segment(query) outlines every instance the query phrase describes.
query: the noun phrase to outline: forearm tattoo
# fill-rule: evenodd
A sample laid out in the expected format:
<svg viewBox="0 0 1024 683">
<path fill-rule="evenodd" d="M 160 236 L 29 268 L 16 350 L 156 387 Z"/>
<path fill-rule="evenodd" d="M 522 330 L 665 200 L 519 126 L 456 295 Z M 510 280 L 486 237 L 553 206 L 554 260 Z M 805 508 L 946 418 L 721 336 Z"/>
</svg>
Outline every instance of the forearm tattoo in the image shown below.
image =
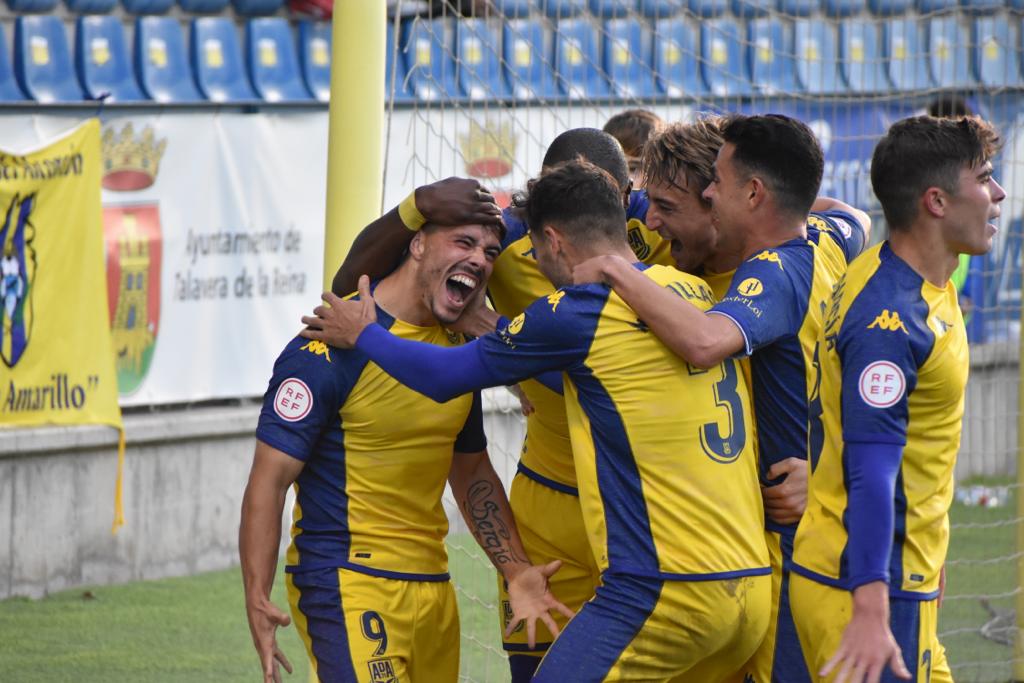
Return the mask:
<svg viewBox="0 0 1024 683">
<path fill-rule="evenodd" d="M 466 514 L 466 520 L 475 538 L 494 563 L 499 566 L 509 563 L 520 562 L 529 562 L 526 558 L 517 553 L 511 543 L 511 530 L 496 500 L 495 486 L 489 480 L 479 480 L 469 485 L 463 506 Z"/>
</svg>

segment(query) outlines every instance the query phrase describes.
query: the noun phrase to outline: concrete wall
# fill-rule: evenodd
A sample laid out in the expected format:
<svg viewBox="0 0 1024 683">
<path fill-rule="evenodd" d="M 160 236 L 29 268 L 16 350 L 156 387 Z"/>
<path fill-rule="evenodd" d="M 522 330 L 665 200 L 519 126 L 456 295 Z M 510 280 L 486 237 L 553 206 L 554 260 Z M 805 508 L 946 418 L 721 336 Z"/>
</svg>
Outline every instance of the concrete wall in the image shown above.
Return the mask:
<svg viewBox="0 0 1024 683">
<path fill-rule="evenodd" d="M 167 577 L 226 568 L 237 564 L 237 534 L 241 500 L 253 451 L 258 405 L 204 408 L 126 415 L 127 446 L 124 495 L 126 524 L 116 536 L 111 534 L 117 434 L 107 427 L 94 427 L 0 430 L 0 599 L 16 595 L 37 597 L 71 587 Z M 958 480 L 977 475 L 1014 475 L 1016 471 L 1018 357 L 1016 347 L 992 346 L 974 351 Z M 494 466 L 506 484 L 514 474 L 524 429 L 517 402 L 502 389 L 485 395 L 485 422 Z M 465 530 L 449 492 L 444 495 L 453 533 Z"/>
</svg>

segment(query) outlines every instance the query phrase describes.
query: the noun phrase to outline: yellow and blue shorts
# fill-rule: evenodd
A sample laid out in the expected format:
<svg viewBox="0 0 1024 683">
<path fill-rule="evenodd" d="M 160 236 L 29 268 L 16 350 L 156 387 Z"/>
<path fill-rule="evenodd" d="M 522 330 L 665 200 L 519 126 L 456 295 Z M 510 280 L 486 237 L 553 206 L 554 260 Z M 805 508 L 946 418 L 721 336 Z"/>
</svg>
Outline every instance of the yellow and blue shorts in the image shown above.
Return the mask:
<svg viewBox="0 0 1024 683">
<path fill-rule="evenodd" d="M 791 573 L 790 594 L 793 613 L 808 668 L 813 674 L 812 680 L 822 682 L 835 678 L 835 673 L 827 678 L 816 675 L 838 650 L 844 630 L 852 617 L 852 592 L 820 583 L 795 573 Z M 890 597 L 890 628 L 902 651 L 904 662 L 916 683 L 952 683 L 952 676 L 943 647 L 937 637 L 937 600 L 918 600 Z M 882 676 L 883 681 L 897 681 L 887 667 Z"/>
<path fill-rule="evenodd" d="M 381 578 L 346 569 L 326 569 L 286 573 L 289 602 L 294 623 L 302 639 L 319 680 L 328 683 L 389 683 L 396 681 L 454 683 L 458 680 L 460 633 L 455 593 L 449 581 L 418 581 Z"/>
<path fill-rule="evenodd" d="M 557 599 L 575 612 L 594 595 L 596 587 L 600 584 L 600 574 L 588 542 L 577 490 L 573 488 L 546 478 L 520 464 L 518 474 L 513 480 L 509 494 L 510 504 L 524 548 L 532 564 L 545 564 L 557 559 L 562 561 L 562 566 L 549 581 L 550 590 Z M 536 647 L 531 651 L 528 646 L 525 627 L 522 623 L 510 637 L 504 638 L 504 648 L 512 658 L 523 655 L 533 658 L 541 657 L 554 640 L 545 625 L 538 621 Z M 503 633 L 512 615 L 504 579 L 498 576 L 501 633 Z M 568 619 L 560 613 L 551 612 L 559 629 L 563 629 Z"/>
<path fill-rule="evenodd" d="M 769 551 L 772 574 L 772 594 L 771 613 L 768 631 L 761 645 L 740 672 L 736 681 L 747 683 L 810 683 L 811 679 L 808 672 L 791 611 L 789 593 L 790 572 L 785 568 L 792 558 L 793 546 L 793 534 L 766 530 L 765 535 Z"/>
<path fill-rule="evenodd" d="M 763 575 L 701 581 L 684 581 L 652 579 L 606 572 L 596 594 L 569 623 L 541 662 L 533 681 L 543 683 L 618 681 L 670 681 L 674 683 L 713 683 L 729 679 L 756 650 L 768 628 L 771 593 L 771 576 Z"/>
</svg>

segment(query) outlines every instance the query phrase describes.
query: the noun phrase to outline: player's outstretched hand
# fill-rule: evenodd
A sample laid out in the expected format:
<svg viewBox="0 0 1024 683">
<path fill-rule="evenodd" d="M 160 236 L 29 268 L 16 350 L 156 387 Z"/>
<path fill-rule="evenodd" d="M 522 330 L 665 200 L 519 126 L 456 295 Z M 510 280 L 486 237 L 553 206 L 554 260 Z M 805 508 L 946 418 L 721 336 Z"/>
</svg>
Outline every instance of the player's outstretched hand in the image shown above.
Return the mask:
<svg viewBox="0 0 1024 683">
<path fill-rule="evenodd" d="M 307 327 L 298 333 L 305 338 L 322 342 L 337 348 L 353 348 L 360 334 L 367 326 L 376 322 L 376 307 L 369 288 L 369 278 L 365 275 L 360 277 L 358 286 L 359 300 L 344 300 L 329 292 L 323 292 L 322 298 L 325 303 L 315 308 L 312 316 L 303 316 L 301 320 Z"/>
<path fill-rule="evenodd" d="M 793 457 L 774 463 L 766 475 L 770 481 L 785 475 L 784 481 L 772 486 L 762 486 L 761 491 L 766 513 L 770 519 L 779 524 L 793 524 L 799 521 L 806 507 L 808 486 L 808 461 L 802 458 Z"/>
<path fill-rule="evenodd" d="M 506 629 L 505 636 L 509 638 L 520 622 L 526 621 L 528 647 L 534 649 L 536 642 L 536 621 L 539 619 L 546 625 L 553 636 L 557 637 L 559 630 L 549 611 L 554 609 L 571 619 L 575 613 L 556 599 L 549 589 L 548 580 L 561 566 L 561 560 L 555 560 L 545 565 L 533 565 L 518 574 L 508 582 L 508 592 L 513 615 Z"/>
<path fill-rule="evenodd" d="M 417 209 L 430 222 L 445 226 L 479 224 L 493 224 L 501 221 L 501 210 L 497 205 L 492 194 L 476 180 L 455 177 L 451 177 L 434 183 L 416 188 L 415 201 Z"/>
<path fill-rule="evenodd" d="M 887 665 L 900 680 L 910 680 L 911 676 L 903 660 L 901 649 L 893 636 L 889 626 L 887 584 L 883 582 L 877 582 L 859 587 L 854 593 L 853 615 L 843 634 L 838 650 L 818 674 L 824 678 L 837 671 L 834 683 L 878 683 Z M 859 599 L 869 595 L 871 608 L 864 609 Z"/>
<path fill-rule="evenodd" d="M 254 644 L 261 661 L 264 683 L 281 683 L 280 667 L 283 666 L 290 675 L 293 671 L 292 665 L 276 643 L 276 628 L 290 625 L 290 617 L 279 609 L 271 601 L 267 600 L 256 604 L 247 604 L 247 615 Z"/>
</svg>

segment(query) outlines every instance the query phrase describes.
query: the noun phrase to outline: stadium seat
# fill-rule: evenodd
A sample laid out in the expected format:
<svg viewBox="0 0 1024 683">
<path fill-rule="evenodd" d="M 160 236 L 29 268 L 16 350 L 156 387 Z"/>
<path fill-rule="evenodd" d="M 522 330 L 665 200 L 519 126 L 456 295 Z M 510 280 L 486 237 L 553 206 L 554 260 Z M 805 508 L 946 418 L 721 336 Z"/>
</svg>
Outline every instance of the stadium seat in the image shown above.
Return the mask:
<svg viewBox="0 0 1024 683">
<path fill-rule="evenodd" d="M 833 18 L 844 18 L 851 17 L 862 12 L 866 6 L 865 0 L 823 0 L 823 11 L 826 16 Z"/>
<path fill-rule="evenodd" d="M 883 53 L 889 78 L 895 87 L 902 91 L 923 90 L 932 87 L 928 64 L 928 56 L 925 50 L 926 43 L 923 33 L 924 28 L 916 17 L 911 16 L 889 18 L 882 24 L 883 44 Z"/>
<path fill-rule="evenodd" d="M 731 0 L 731 9 L 734 16 L 747 19 L 767 17 L 776 6 L 775 0 Z"/>
<path fill-rule="evenodd" d="M 236 14 L 243 16 L 262 16 L 271 15 L 277 12 L 284 4 L 284 0 L 231 0 Z"/>
<path fill-rule="evenodd" d="M 958 8 L 958 0 L 916 0 L 916 9 L 922 15 L 934 14 Z"/>
<path fill-rule="evenodd" d="M 497 14 L 502 16 L 507 19 L 523 18 L 529 16 L 535 8 L 532 0 L 492 0 L 492 4 Z"/>
<path fill-rule="evenodd" d="M 125 11 L 132 14 L 141 15 L 153 15 L 166 14 L 174 4 L 174 0 L 122 0 Z"/>
<path fill-rule="evenodd" d="M 881 17 L 891 17 L 905 14 L 912 6 L 912 0 L 868 0 L 868 9 L 873 15 Z"/>
<path fill-rule="evenodd" d="M 258 96 L 268 102 L 293 101 L 306 101 L 310 99 L 310 95 L 304 84 L 300 75 L 295 47 L 290 26 L 286 19 L 274 17 L 251 19 L 247 22 L 245 43 L 249 76 Z"/>
<path fill-rule="evenodd" d="M 636 17 L 609 18 L 604 24 L 604 71 L 608 74 L 613 93 L 619 97 L 634 98 L 651 98 L 660 95 L 651 61 L 653 39 L 652 34 L 646 23 Z"/>
<path fill-rule="evenodd" d="M 32 99 L 42 103 L 81 101 L 85 98 L 76 78 L 64 25 L 58 17 L 51 15 L 26 15 L 15 18 L 14 68 L 20 88 Z"/>
<path fill-rule="evenodd" d="M 112 16 L 93 16 L 81 16 L 77 21 L 75 59 L 79 77 L 87 97 L 97 99 L 106 93 L 110 102 L 140 101 L 145 98 L 136 81 L 125 38 L 123 24 L 119 18 Z"/>
<path fill-rule="evenodd" d="M 407 73 L 403 56 L 396 46 L 394 34 L 395 29 L 392 21 L 386 23 L 386 43 L 385 94 L 386 98 L 391 98 L 392 78 L 394 78 L 394 98 L 396 102 L 406 102 L 411 101 L 412 97 L 408 90 L 407 82 Z M 329 71 L 325 76 L 325 89 L 329 84 Z M 329 41 L 330 24 L 325 24 L 326 27 Z M 325 53 L 329 54 L 329 49 L 320 46 Z M 325 99 L 329 93 L 325 92 Z M 300 53 L 305 51 L 300 48 Z"/>
<path fill-rule="evenodd" d="M 960 5 L 964 12 L 976 14 L 991 14 L 1003 8 L 1003 0 L 960 0 Z"/>
<path fill-rule="evenodd" d="M 17 13 L 37 13 L 50 12 L 57 8 L 57 0 L 6 0 L 6 4 L 11 11 Z"/>
<path fill-rule="evenodd" d="M 548 18 L 557 20 L 560 19 L 576 17 L 586 11 L 587 7 L 587 0 L 535 0 L 538 7 Z"/>
<path fill-rule="evenodd" d="M 610 97 L 611 92 L 605 76 L 600 69 L 602 62 L 598 53 L 598 43 L 597 28 L 589 19 L 581 17 L 559 21 L 555 33 L 555 59 L 556 75 L 563 92 L 571 99 Z"/>
<path fill-rule="evenodd" d="M 503 29 L 503 60 L 506 71 L 507 81 L 515 99 L 554 99 L 562 96 L 556 82 L 550 59 L 545 50 L 545 32 L 542 20 L 533 18 L 522 18 L 505 21 Z"/>
<path fill-rule="evenodd" d="M 796 65 L 794 59 L 794 42 L 792 26 L 780 18 L 753 18 L 748 24 L 749 45 L 749 63 L 752 82 L 759 92 L 769 95 L 773 95 L 796 92 L 799 88 L 796 78 Z"/>
<path fill-rule="evenodd" d="M 410 83 L 410 89 L 417 99 L 428 101 L 434 101 L 442 99 L 460 99 L 461 95 L 455 76 L 455 67 L 452 57 L 451 20 L 444 17 L 430 20 L 418 17 L 405 24 L 404 52 L 407 58 L 406 64 Z"/>
<path fill-rule="evenodd" d="M 679 0 L 639 0 L 638 8 L 638 12 L 645 17 L 649 19 L 658 19 L 670 17 L 678 11 L 683 3 Z"/>
<path fill-rule="evenodd" d="M 499 23 L 477 18 L 464 18 L 456 21 L 455 52 L 456 77 L 463 93 L 473 100 L 507 99 L 511 96 L 500 62 L 502 29 Z"/>
<path fill-rule="evenodd" d="M 637 9 L 637 0 L 589 0 L 588 4 L 590 12 L 596 17 L 602 19 L 608 19 L 626 16 Z"/>
<path fill-rule="evenodd" d="M 885 65 L 879 43 L 878 27 L 873 21 L 844 21 L 839 23 L 839 49 L 840 67 L 849 90 L 854 93 L 875 93 L 887 91 L 891 88 L 885 69 Z"/>
<path fill-rule="evenodd" d="M 960 19 L 956 15 L 933 16 L 925 20 L 928 61 L 932 78 L 939 87 L 961 89 L 974 87 L 976 83 L 971 66 L 971 51 L 967 31 L 963 30 Z"/>
<path fill-rule="evenodd" d="M 164 103 L 177 102 L 194 102 L 202 99 L 195 83 L 187 56 L 183 31 L 177 19 L 170 17 L 139 17 L 135 24 L 134 58 L 136 71 L 143 90 L 151 99 Z"/>
<path fill-rule="evenodd" d="M 832 94 L 845 92 L 846 88 L 839 71 L 837 44 L 834 26 L 821 20 L 804 18 L 794 21 L 794 46 L 797 78 L 803 90 L 811 94 Z"/>
<path fill-rule="evenodd" d="M 709 93 L 707 85 L 703 79 L 698 58 L 700 47 L 699 28 L 695 20 L 686 15 L 657 20 L 655 24 L 655 43 L 654 47 L 655 69 L 663 91 L 671 97 L 703 97 Z"/>
<path fill-rule="evenodd" d="M 332 37 L 330 24 L 325 22 L 301 21 L 298 26 L 299 44 L 299 61 L 303 77 L 309 90 L 317 100 L 324 102 L 330 101 L 330 70 Z M 401 53 L 398 59 L 401 63 Z"/>
<path fill-rule="evenodd" d="M 704 77 L 712 93 L 718 96 L 744 96 L 752 94 L 752 90 L 744 46 L 744 32 L 735 20 L 725 17 L 706 19 L 701 24 L 701 54 Z"/>
<path fill-rule="evenodd" d="M 793 17 L 806 17 L 810 15 L 820 8 L 820 0 L 779 0 L 779 10 L 782 14 Z"/>
<path fill-rule="evenodd" d="M 7 47 L 7 42 L 3 31 L 0 31 L 0 102 L 9 102 L 24 101 L 26 98 L 17 83 Z"/>
<path fill-rule="evenodd" d="M 728 4 L 729 0 L 688 0 L 688 7 L 690 12 L 703 19 L 718 17 L 725 13 L 728 8 Z"/>
<path fill-rule="evenodd" d="M 1017 87 L 1022 86 L 1019 64 L 1019 53 L 1017 45 L 1018 28 L 1011 24 L 1007 15 L 995 15 L 975 17 L 972 22 L 972 32 L 975 70 L 982 86 L 994 88 Z"/>
<path fill-rule="evenodd" d="M 255 100 L 256 96 L 247 78 L 234 22 L 230 19 L 218 17 L 205 17 L 191 20 L 191 62 L 200 91 L 208 100 L 215 102 L 234 102 Z"/>
<path fill-rule="evenodd" d="M 116 0 L 65 0 L 68 10 L 73 13 L 82 14 L 104 14 L 112 11 L 116 4 Z"/>
<path fill-rule="evenodd" d="M 229 0 L 177 0 L 182 11 L 191 14 L 215 14 L 221 12 L 228 7 Z"/>
<path fill-rule="evenodd" d="M 1024 10 L 1024 0 L 1007 0 L 1007 7 L 1018 12 Z"/>
</svg>

